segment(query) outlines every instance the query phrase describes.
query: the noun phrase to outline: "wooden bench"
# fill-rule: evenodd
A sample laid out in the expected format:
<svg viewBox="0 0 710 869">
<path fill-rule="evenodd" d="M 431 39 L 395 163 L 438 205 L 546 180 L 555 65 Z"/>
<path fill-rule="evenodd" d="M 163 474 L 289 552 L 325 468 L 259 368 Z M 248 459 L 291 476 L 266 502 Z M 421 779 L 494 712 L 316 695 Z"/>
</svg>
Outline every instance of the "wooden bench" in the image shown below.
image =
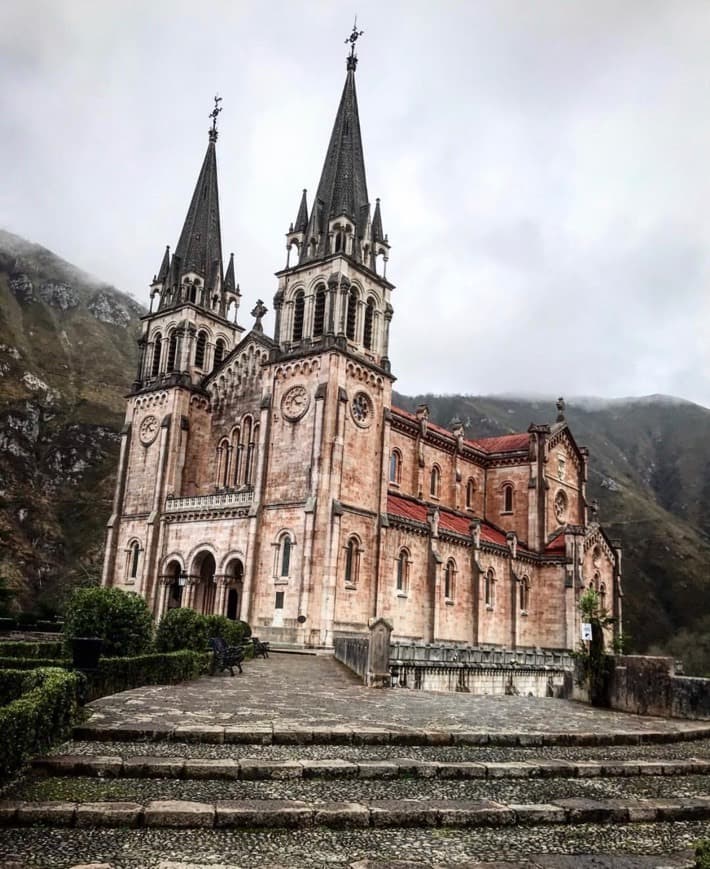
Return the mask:
<svg viewBox="0 0 710 869">
<path fill-rule="evenodd" d="M 255 659 L 258 655 L 265 659 L 269 657 L 269 641 L 260 641 L 258 637 L 251 636 L 251 641 L 253 645 Z"/>
<path fill-rule="evenodd" d="M 213 654 L 213 659 L 211 673 L 218 672 L 222 672 L 227 669 L 229 670 L 231 675 L 234 676 L 234 666 L 237 666 L 241 675 L 242 671 L 241 663 L 244 659 L 244 652 L 241 646 L 228 646 L 223 638 L 219 637 L 213 637 L 209 639 L 209 644 Z"/>
</svg>

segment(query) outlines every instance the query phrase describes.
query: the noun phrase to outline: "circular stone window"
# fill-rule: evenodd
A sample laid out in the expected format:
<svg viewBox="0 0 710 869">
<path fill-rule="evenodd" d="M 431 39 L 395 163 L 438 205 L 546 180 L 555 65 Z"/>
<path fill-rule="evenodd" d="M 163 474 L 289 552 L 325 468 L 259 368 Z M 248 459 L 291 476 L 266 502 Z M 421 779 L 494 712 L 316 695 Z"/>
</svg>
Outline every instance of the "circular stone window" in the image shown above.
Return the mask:
<svg viewBox="0 0 710 869">
<path fill-rule="evenodd" d="M 305 415 L 310 403 L 310 399 L 307 391 L 305 387 L 301 385 L 297 385 L 287 391 L 282 400 L 281 406 L 283 415 L 290 421 L 296 421 Z"/>
<path fill-rule="evenodd" d="M 372 403 L 368 395 L 364 392 L 358 392 L 354 397 L 351 403 L 351 411 L 354 421 L 361 427 L 367 427 L 371 424 L 373 415 L 373 408 Z"/>
</svg>

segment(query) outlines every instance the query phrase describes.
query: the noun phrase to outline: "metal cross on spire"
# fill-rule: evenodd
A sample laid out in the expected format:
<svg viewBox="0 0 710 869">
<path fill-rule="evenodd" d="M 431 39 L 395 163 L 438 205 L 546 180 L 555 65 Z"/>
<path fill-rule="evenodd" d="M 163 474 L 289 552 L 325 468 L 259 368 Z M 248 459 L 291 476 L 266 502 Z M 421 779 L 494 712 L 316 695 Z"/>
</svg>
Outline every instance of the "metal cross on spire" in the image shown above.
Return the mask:
<svg viewBox="0 0 710 869">
<path fill-rule="evenodd" d="M 212 120 L 212 126 L 210 132 L 210 140 L 215 141 L 217 137 L 217 131 L 216 124 L 219 113 L 223 110 L 219 104 L 222 102 L 222 98 L 215 94 L 214 101 L 214 107 L 209 116 Z"/>
<path fill-rule="evenodd" d="M 355 54 L 355 44 L 360 36 L 364 34 L 363 30 L 358 31 L 357 26 L 357 16 L 355 16 L 353 28 L 351 33 L 345 41 L 346 46 L 349 43 L 351 47 L 350 54 L 347 59 L 347 66 L 348 70 L 355 70 L 357 62 L 357 57 Z"/>
</svg>

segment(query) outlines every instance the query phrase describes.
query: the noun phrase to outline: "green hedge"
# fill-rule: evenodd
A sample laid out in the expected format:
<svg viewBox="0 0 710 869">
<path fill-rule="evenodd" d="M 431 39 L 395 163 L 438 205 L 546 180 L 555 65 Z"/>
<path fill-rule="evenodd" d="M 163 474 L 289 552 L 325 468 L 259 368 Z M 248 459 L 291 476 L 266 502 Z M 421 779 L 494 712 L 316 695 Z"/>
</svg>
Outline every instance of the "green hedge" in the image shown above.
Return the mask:
<svg viewBox="0 0 710 869">
<path fill-rule="evenodd" d="M 172 684 L 196 678 L 208 669 L 209 655 L 205 653 L 184 650 L 170 653 L 156 653 L 127 658 L 100 658 L 98 672 L 88 675 L 87 701 L 144 685 L 163 684 Z"/>
<path fill-rule="evenodd" d="M 92 587 L 75 589 L 66 610 L 64 630 L 65 646 L 69 653 L 72 648 L 72 639 L 96 637 L 103 639 L 103 653 L 107 655 L 127 655 L 132 656 L 144 654 L 150 647 L 153 630 L 152 616 L 144 598 L 139 595 L 116 588 Z"/>
<path fill-rule="evenodd" d="M 208 640 L 212 637 L 222 637 L 228 646 L 241 644 L 251 633 L 249 625 L 245 622 L 231 620 L 219 615 L 203 615 L 189 608 L 175 608 L 167 612 L 159 623 L 156 631 L 155 646 L 160 652 L 169 652 L 185 649 L 203 651 L 208 649 Z"/>
<path fill-rule="evenodd" d="M 48 641 L 44 642 L 34 641 L 19 641 L 13 642 L 9 641 L 0 642 L 0 658 L 43 659 L 58 659 L 62 657 L 63 653 L 63 641 Z"/>
<path fill-rule="evenodd" d="M 77 715 L 79 690 L 82 680 L 80 675 L 57 668 L 45 668 L 29 671 L 0 671 L 0 697 L 5 705 L 0 708 L 0 782 L 7 781 L 29 757 L 46 751 L 53 744 L 66 738 L 70 733 Z"/>
<path fill-rule="evenodd" d="M 26 671 L 41 668 L 52 667 L 71 668 L 71 659 L 41 658 L 22 658 L 0 657 L 0 671 L 13 669 Z"/>
</svg>

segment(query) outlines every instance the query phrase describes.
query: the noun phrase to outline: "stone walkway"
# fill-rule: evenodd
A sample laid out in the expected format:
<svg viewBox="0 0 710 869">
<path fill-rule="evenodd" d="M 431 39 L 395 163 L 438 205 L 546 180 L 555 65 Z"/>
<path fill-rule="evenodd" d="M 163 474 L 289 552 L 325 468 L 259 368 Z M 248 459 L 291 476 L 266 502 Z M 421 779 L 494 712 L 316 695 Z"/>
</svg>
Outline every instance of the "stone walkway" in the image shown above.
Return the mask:
<svg viewBox="0 0 710 869">
<path fill-rule="evenodd" d="M 372 728 L 393 731 L 410 730 L 507 734 L 676 734 L 710 730 L 710 724 L 632 715 L 596 709 L 569 701 L 522 697 L 432 693 L 405 689 L 365 689 L 358 678 L 331 657 L 272 653 L 271 657 L 248 662 L 242 675 L 219 675 L 176 686 L 150 686 L 99 699 L 91 704 L 90 726 L 111 729 L 141 725 L 159 730 L 181 727 L 265 726 L 286 729 L 329 728 Z"/>
</svg>

